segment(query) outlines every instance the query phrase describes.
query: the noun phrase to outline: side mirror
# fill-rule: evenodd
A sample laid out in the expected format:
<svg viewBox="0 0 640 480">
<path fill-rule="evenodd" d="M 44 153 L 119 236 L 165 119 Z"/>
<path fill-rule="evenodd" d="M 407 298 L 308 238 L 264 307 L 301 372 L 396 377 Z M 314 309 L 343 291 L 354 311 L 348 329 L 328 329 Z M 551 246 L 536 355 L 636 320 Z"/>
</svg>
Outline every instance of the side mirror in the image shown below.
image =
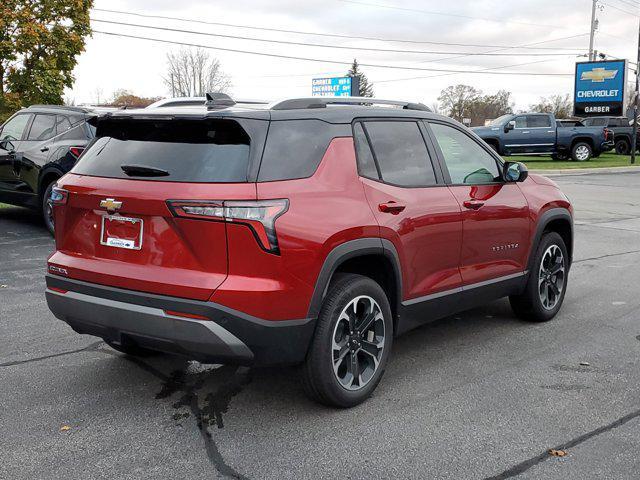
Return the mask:
<svg viewBox="0 0 640 480">
<path fill-rule="evenodd" d="M 0 141 L 0 149 L 2 149 L 11 152 L 15 151 L 15 146 L 12 141 L 7 138 L 5 139 Z"/>
<path fill-rule="evenodd" d="M 505 162 L 504 167 L 503 173 L 505 181 L 510 182 L 522 182 L 527 179 L 528 175 L 528 168 L 523 163 L 519 162 Z"/>
<path fill-rule="evenodd" d="M 513 120 L 512 120 L 505 124 L 504 129 L 505 133 L 506 133 L 514 129 L 516 124 L 517 123 Z"/>
</svg>

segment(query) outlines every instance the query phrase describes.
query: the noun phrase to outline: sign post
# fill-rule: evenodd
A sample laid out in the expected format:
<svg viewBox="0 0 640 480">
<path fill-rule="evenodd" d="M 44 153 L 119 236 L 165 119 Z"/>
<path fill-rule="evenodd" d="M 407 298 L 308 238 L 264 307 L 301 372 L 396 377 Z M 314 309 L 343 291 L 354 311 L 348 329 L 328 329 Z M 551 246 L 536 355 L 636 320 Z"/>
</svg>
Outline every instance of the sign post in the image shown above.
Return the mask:
<svg viewBox="0 0 640 480">
<path fill-rule="evenodd" d="M 611 60 L 609 61 L 587 62 L 580 62 L 576 64 L 574 99 L 574 115 L 578 117 L 584 117 L 604 115 L 611 116 L 624 116 L 625 86 L 627 65 L 625 60 Z"/>
</svg>

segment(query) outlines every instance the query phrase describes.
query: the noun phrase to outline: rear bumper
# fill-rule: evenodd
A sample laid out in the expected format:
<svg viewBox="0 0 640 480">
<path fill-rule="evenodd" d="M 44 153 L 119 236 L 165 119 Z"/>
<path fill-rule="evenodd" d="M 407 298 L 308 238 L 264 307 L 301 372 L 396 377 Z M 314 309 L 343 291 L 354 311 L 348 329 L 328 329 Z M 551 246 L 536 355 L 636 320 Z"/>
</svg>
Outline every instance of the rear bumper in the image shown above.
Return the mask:
<svg viewBox="0 0 640 480">
<path fill-rule="evenodd" d="M 262 320 L 211 302 L 202 302 L 127 290 L 84 282 L 53 275 L 46 275 L 46 297 L 49 308 L 57 318 L 66 322 L 78 333 L 94 335 L 116 343 L 132 343 L 139 346 L 165 352 L 178 354 L 207 363 L 229 363 L 247 365 L 295 364 L 304 360 L 315 326 L 314 319 L 275 321 Z M 203 316 L 209 320 L 192 319 L 167 313 L 167 311 Z"/>
</svg>

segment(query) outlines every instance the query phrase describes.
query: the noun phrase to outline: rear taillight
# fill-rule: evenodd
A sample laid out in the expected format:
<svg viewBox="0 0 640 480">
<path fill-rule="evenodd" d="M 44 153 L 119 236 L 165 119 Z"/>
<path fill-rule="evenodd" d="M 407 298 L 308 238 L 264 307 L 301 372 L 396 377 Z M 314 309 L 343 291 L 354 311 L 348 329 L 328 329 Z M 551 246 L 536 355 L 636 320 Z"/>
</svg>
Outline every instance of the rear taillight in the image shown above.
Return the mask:
<svg viewBox="0 0 640 480">
<path fill-rule="evenodd" d="M 609 128 L 604 128 L 604 130 L 605 140 L 612 139 L 613 139 L 614 135 L 614 133 L 613 131 L 608 129 Z"/>
<path fill-rule="evenodd" d="M 75 146 L 73 146 L 69 148 L 69 152 L 77 159 L 82 153 L 85 149 L 85 147 Z"/>
<path fill-rule="evenodd" d="M 174 216 L 204 220 L 232 222 L 248 226 L 253 233 L 261 248 L 270 253 L 279 254 L 278 241 L 275 228 L 275 221 L 287 211 L 289 203 L 288 199 L 275 199 L 273 200 L 251 201 L 200 201 L 170 200 L 167 204 Z"/>
<path fill-rule="evenodd" d="M 69 194 L 67 190 L 54 186 L 51 191 L 50 200 L 52 205 L 63 205 L 67 203 Z"/>
</svg>

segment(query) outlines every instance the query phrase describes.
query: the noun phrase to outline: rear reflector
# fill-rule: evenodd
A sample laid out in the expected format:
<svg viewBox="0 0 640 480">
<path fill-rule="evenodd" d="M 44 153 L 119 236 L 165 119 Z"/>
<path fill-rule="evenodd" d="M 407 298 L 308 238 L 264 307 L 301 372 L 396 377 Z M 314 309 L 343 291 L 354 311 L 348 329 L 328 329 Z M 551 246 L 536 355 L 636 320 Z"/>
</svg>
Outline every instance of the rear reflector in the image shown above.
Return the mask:
<svg viewBox="0 0 640 480">
<path fill-rule="evenodd" d="M 249 226 L 261 248 L 270 253 L 279 254 L 279 249 L 275 226 L 275 221 L 287 211 L 289 203 L 288 199 L 275 199 L 271 200 L 249 201 L 206 201 L 172 200 L 167 201 L 168 206 L 174 216 L 204 220 L 233 222 Z"/>
<path fill-rule="evenodd" d="M 207 317 L 195 314 L 183 312 L 174 311 L 170 310 L 164 310 L 164 312 L 168 315 L 175 316 L 192 319 L 201 320 L 211 320 Z"/>
<path fill-rule="evenodd" d="M 51 290 L 58 293 L 65 294 L 69 291 L 67 290 L 66 290 L 54 287 L 49 287 L 48 286 L 49 290 Z"/>
</svg>

